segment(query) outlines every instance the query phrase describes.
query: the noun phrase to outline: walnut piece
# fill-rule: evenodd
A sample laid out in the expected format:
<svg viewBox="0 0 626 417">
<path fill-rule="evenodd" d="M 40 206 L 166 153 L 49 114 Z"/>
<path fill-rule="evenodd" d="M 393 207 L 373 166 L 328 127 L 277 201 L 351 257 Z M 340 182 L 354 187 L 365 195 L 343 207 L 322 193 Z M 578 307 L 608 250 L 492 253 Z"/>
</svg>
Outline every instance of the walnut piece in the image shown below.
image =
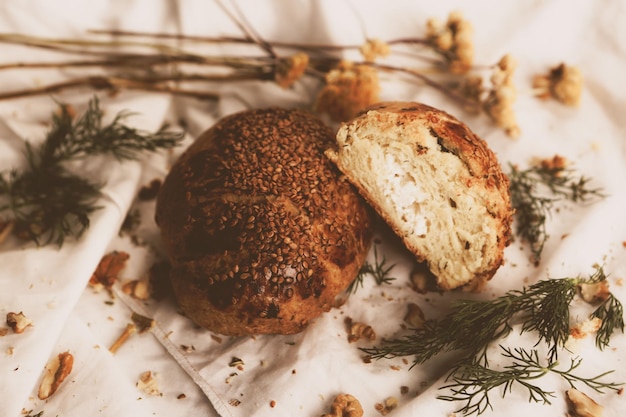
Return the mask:
<svg viewBox="0 0 626 417">
<path fill-rule="evenodd" d="M 355 342 L 362 338 L 365 338 L 373 342 L 376 338 L 375 330 L 370 326 L 366 324 L 358 322 L 353 322 L 349 317 L 346 321 L 348 328 L 348 340 L 350 343 Z"/>
<path fill-rule="evenodd" d="M 110 290 L 119 277 L 119 275 L 126 265 L 126 263 L 129 258 L 129 254 L 121 251 L 114 251 L 103 256 L 91 277 L 90 276 L 89 285 L 97 290 L 103 288 Z"/>
<path fill-rule="evenodd" d="M 322 417 L 362 417 L 364 413 L 363 409 L 358 399 L 353 396 L 349 394 L 339 394 L 334 400 L 330 408 L 330 413 L 322 415 Z"/>
<path fill-rule="evenodd" d="M 573 388 L 566 391 L 567 398 L 570 409 L 569 417 L 602 417 L 604 407 L 595 402 L 595 401 L 585 394 Z"/>
<path fill-rule="evenodd" d="M 436 277 L 432 273 L 425 264 L 421 263 L 417 263 L 411 272 L 410 279 L 411 285 L 413 289 L 420 294 L 425 294 L 431 291 L 437 291 Z"/>
<path fill-rule="evenodd" d="M 151 292 L 148 280 L 132 280 L 127 282 L 122 286 L 122 290 L 125 294 L 129 295 L 134 298 L 140 300 L 147 300 L 150 296 Z"/>
<path fill-rule="evenodd" d="M 595 283 L 584 283 L 579 285 L 580 294 L 584 301 L 590 304 L 594 304 L 599 303 L 606 300 L 610 295 L 609 285 L 607 281 L 602 281 Z"/>
<path fill-rule="evenodd" d="M 417 329 L 423 327 L 425 322 L 425 317 L 423 312 L 421 308 L 417 304 L 413 303 L 409 303 L 407 306 L 407 312 L 404 318 L 404 322 L 413 328 Z"/>
<path fill-rule="evenodd" d="M 16 333 L 20 334 L 24 332 L 26 328 L 33 325 L 33 321 L 24 315 L 23 312 L 16 313 L 14 312 L 8 312 L 6 318 L 6 322 L 9 327 Z"/>
<path fill-rule="evenodd" d="M 71 373 L 73 365 L 73 355 L 67 351 L 59 354 L 47 363 L 44 369 L 44 373 L 38 392 L 38 398 L 44 400 L 48 398 L 56 392 L 61 384 L 67 377 Z"/>
</svg>

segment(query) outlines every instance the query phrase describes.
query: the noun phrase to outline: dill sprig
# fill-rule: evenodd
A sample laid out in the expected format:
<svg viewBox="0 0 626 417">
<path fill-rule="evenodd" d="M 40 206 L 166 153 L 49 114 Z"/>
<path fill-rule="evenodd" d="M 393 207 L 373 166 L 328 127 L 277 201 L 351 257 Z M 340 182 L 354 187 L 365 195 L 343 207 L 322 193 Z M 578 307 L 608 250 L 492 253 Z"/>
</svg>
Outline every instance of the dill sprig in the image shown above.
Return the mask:
<svg viewBox="0 0 626 417">
<path fill-rule="evenodd" d="M 553 372 L 562 372 L 556 370 L 559 349 L 563 348 L 569 337 L 570 306 L 578 291 L 581 284 L 591 284 L 605 281 L 607 276 L 601 266 L 597 266 L 595 272 L 587 278 L 564 278 L 543 280 L 520 290 L 513 290 L 491 300 L 460 300 L 452 303 L 450 312 L 440 319 L 427 321 L 423 327 L 415 329 L 399 338 L 384 341 L 380 346 L 361 349 L 373 359 L 413 356 L 413 366 L 424 363 L 444 352 L 459 352 L 462 358 L 451 368 L 449 379 L 455 381 L 453 387 L 453 395 L 443 399 L 467 402 L 461 411 L 467 414 L 484 412 L 489 403 L 487 394 L 491 389 L 505 385 L 505 394 L 514 382 L 527 386 L 531 394 L 530 400 L 545 400 L 548 395 L 540 389 L 529 386 L 526 381 L 540 376 L 538 369 Z M 490 369 L 487 354 L 488 347 L 495 341 L 509 334 L 516 323 L 521 323 L 521 332 L 533 332 L 537 334 L 537 344 L 544 342 L 548 348 L 548 367 L 531 362 L 537 354 L 524 351 L 505 351 L 504 356 L 517 360 L 503 370 Z M 590 318 L 598 317 L 603 320 L 596 336 L 596 345 L 602 349 L 607 346 L 614 331 L 624 329 L 622 305 L 612 294 L 590 314 Z M 570 373 L 575 367 L 560 373 L 568 382 L 579 381 L 592 387 L 596 380 L 580 378 Z M 530 365 L 535 366 L 529 374 Z M 617 384 L 609 384 L 611 388 Z"/>
<path fill-rule="evenodd" d="M 519 236 L 530 244 L 532 255 L 537 264 L 540 260 L 544 246 L 549 236 L 547 232 L 546 223 L 555 203 L 565 200 L 577 203 L 584 202 L 603 197 L 602 190 L 597 188 L 589 188 L 590 179 L 583 176 L 577 176 L 572 169 L 567 169 L 561 157 L 556 156 L 551 160 L 545 161 L 524 170 L 520 170 L 514 165 L 510 164 L 510 172 L 508 176 L 510 181 L 511 204 L 515 211 L 515 218 L 517 222 L 517 232 Z"/>
<path fill-rule="evenodd" d="M 78 237 L 89 227 L 89 215 L 99 208 L 96 203 L 103 185 L 83 178 L 68 169 L 68 163 L 96 155 L 109 154 L 120 160 L 136 159 L 143 153 L 176 146 L 183 137 L 178 133 L 168 131 L 166 125 L 153 134 L 126 126 L 123 122 L 131 113 L 120 111 L 108 125 L 103 123 L 103 114 L 97 98 L 93 98 L 82 116 L 75 119 L 69 106 L 60 106 L 60 112 L 52 115 L 52 125 L 44 141 L 36 147 L 26 142 L 24 151 L 26 163 L 21 171 L 14 169 L 0 174 L 0 213 L 7 212 L 15 223 L 15 233 L 40 245 L 55 244 L 61 247 L 68 236 Z"/>
<path fill-rule="evenodd" d="M 395 278 L 388 275 L 395 266 L 395 263 L 387 267 L 387 261 L 384 256 L 380 259 L 379 259 L 376 246 L 374 246 L 374 263 L 373 265 L 367 261 L 362 265 L 354 281 L 352 281 L 346 291 L 350 294 L 356 293 L 359 287 L 363 287 L 365 276 L 370 275 L 374 278 L 377 285 L 388 284 L 395 280 Z"/>
<path fill-rule="evenodd" d="M 612 335 L 616 330 L 623 332 L 625 325 L 623 315 L 623 307 L 621 303 L 610 291 L 606 299 L 602 300 L 594 311 L 590 315 L 591 318 L 600 318 L 601 324 L 596 334 L 596 346 L 602 350 L 608 346 Z M 593 284 L 597 284 L 606 281 L 607 277 L 602 267 L 598 267 L 595 273 L 589 278 L 588 283 Z"/>
<path fill-rule="evenodd" d="M 600 393 L 606 390 L 619 390 L 622 384 L 602 380 L 613 371 L 606 372 L 590 377 L 580 376 L 574 372 L 583 361 L 579 358 L 572 358 L 569 365 L 566 369 L 559 369 L 559 362 L 550 360 L 545 364 L 541 362 L 537 349 L 528 350 L 521 348 L 512 349 L 500 346 L 503 358 L 510 360 L 509 364 L 500 369 L 493 369 L 479 361 L 471 360 L 460 365 L 448 376 L 449 383 L 440 389 L 450 389 L 452 394 L 438 396 L 438 398 L 447 401 L 461 401 L 465 405 L 456 411 L 466 415 L 481 414 L 489 409 L 493 409 L 489 395 L 491 391 L 500 387 L 503 394 L 510 393 L 515 385 L 519 385 L 527 390 L 529 402 L 551 404 L 551 398 L 555 397 L 554 392 L 547 391 L 532 382 L 550 373 L 556 374 L 563 378 L 573 389 L 578 384 L 582 384 Z"/>
</svg>

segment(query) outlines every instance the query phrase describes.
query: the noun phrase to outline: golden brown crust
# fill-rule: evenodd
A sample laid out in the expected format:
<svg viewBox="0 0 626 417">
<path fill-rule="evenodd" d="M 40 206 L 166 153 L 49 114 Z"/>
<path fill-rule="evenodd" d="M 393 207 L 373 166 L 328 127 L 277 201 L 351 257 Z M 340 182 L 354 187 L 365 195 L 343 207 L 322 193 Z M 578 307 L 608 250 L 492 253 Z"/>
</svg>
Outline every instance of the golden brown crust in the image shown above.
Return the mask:
<svg viewBox="0 0 626 417">
<path fill-rule="evenodd" d="M 496 246 L 490 249 L 488 264 L 476 270 L 472 279 L 468 281 L 438 277 L 438 284 L 443 289 L 452 289 L 464 284 L 466 289 L 480 289 L 487 280 L 491 279 L 503 262 L 503 250 L 511 241 L 511 224 L 513 212 L 510 202 L 508 178 L 502 171 L 496 156 L 485 141 L 472 132 L 465 124 L 444 111 L 417 102 L 382 102 L 364 109 L 352 120 L 342 125 L 340 131 L 360 132 L 371 131 L 373 126 L 381 135 L 393 130 L 398 131 L 398 126 L 410 125 L 405 134 L 410 134 L 415 142 L 415 156 L 420 155 L 428 159 L 427 143 L 422 142 L 423 148 L 419 142 L 435 137 L 440 151 L 453 153 L 467 168 L 469 176 L 463 179 L 468 184 L 459 184 L 459 192 L 465 194 L 466 190 L 480 188 L 485 198 L 486 213 L 494 220 L 488 223 L 496 227 Z M 380 195 L 374 195 L 363 187 L 356 175 L 343 161 L 342 151 L 336 144 L 325 153 L 346 175 L 380 216 L 402 240 L 418 261 L 425 261 L 430 265 L 430 254 L 421 249 L 415 235 L 408 235 L 402 229 L 397 220 L 402 214 L 387 212 L 384 207 L 385 202 L 379 201 Z M 416 125 L 427 129 L 429 135 L 420 136 L 417 132 Z M 433 178 L 424 181 L 437 181 Z M 455 181 L 451 177 L 447 181 Z M 450 262 L 460 262 L 454 259 Z"/>
<path fill-rule="evenodd" d="M 219 333 L 234 335 L 270 333 L 294 333 L 302 330 L 310 320 L 331 308 L 336 297 L 355 277 L 366 256 L 371 238 L 371 221 L 367 206 L 349 183 L 322 153 L 333 141 L 333 134 L 321 121 L 305 112 L 273 108 L 242 112 L 223 119 L 197 139 L 175 164 L 165 181 L 158 196 L 156 216 L 172 267 L 171 280 L 177 300 L 185 313 L 198 324 Z"/>
</svg>

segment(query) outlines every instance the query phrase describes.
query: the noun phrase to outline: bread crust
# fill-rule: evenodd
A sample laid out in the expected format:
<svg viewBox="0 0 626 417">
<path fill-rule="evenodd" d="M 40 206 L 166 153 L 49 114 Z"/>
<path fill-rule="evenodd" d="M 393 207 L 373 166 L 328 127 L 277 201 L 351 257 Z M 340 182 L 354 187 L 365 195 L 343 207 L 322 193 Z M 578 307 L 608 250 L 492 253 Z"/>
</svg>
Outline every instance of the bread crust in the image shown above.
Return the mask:
<svg viewBox="0 0 626 417">
<path fill-rule="evenodd" d="M 463 286 L 467 289 L 479 290 L 486 281 L 492 278 L 504 261 L 503 250 L 511 242 L 511 225 L 513 212 L 510 202 L 508 178 L 502 171 L 496 156 L 485 141 L 472 132 L 466 125 L 448 113 L 421 103 L 411 102 L 383 102 L 369 107 L 350 121 L 341 125 L 338 134 L 338 142 L 325 153 L 353 183 L 368 202 L 399 237 L 420 262 L 426 262 L 436 278 L 440 288 L 447 290 Z M 349 142 L 363 131 L 375 129 L 381 137 L 392 129 L 402 132 L 396 141 L 403 142 L 410 151 L 406 158 L 430 158 L 433 152 L 453 154 L 467 167 L 467 175 L 456 178 L 443 178 L 447 182 L 462 181 L 456 184 L 458 195 L 468 192 L 480 195 L 486 211 L 485 222 L 493 229 L 492 244 L 482 256 L 490 258 L 473 271 L 471 276 L 464 278 L 447 276 L 445 271 L 435 264 L 435 257 L 419 244 L 419 239 L 402 228 L 398 219 L 403 213 L 391 212 L 381 197 L 365 187 L 361 177 L 355 173 L 356 169 L 350 165 L 345 154 L 350 147 Z M 445 259 L 446 263 L 465 262 L 459 259 Z M 422 178 L 422 181 L 441 181 L 441 178 Z M 410 140 L 400 137 L 404 134 L 411 136 Z M 435 152 L 431 142 L 436 138 Z"/>
<path fill-rule="evenodd" d="M 332 131 L 317 118 L 303 111 L 271 108 L 241 112 L 224 118 L 204 133 L 184 152 L 168 174 L 158 195 L 155 219 L 159 227 L 172 268 L 170 276 L 175 296 L 183 312 L 199 325 L 218 333 L 232 335 L 279 333 L 286 334 L 300 332 L 313 319 L 334 305 L 337 295 L 353 281 L 365 259 L 371 240 L 371 214 L 367 205 L 352 186 L 322 153 L 334 140 Z"/>
</svg>

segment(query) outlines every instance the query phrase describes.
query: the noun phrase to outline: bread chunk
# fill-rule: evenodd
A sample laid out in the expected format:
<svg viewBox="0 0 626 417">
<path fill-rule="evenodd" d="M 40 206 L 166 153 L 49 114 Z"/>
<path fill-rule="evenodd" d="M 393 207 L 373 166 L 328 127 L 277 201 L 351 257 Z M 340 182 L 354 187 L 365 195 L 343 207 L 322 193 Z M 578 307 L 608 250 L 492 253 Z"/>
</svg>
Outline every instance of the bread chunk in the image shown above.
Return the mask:
<svg viewBox="0 0 626 417">
<path fill-rule="evenodd" d="M 448 290 L 463 286 L 476 289 L 492 277 L 503 262 L 503 251 L 510 241 L 511 210 L 508 178 L 504 175 L 496 157 L 483 140 L 476 135 L 464 124 L 446 112 L 419 103 L 407 102 L 384 102 L 371 107 L 340 127 L 336 136 L 336 146 L 327 150 L 326 154 L 359 190 L 364 197 L 400 238 L 419 261 L 426 262 L 441 289 Z"/>
<path fill-rule="evenodd" d="M 158 196 L 155 219 L 159 227 L 171 266 L 170 277 L 175 297 L 184 313 L 200 326 L 225 335 L 239 335 L 277 333 L 286 334 L 300 332 L 312 320 L 334 305 L 337 297 L 355 278 L 368 252 L 372 236 L 372 212 L 357 191 L 324 155 L 324 150 L 334 143 L 334 133 L 318 118 L 303 111 L 272 108 L 240 112 L 224 118 L 200 136 L 178 159 L 165 179 Z"/>
</svg>

